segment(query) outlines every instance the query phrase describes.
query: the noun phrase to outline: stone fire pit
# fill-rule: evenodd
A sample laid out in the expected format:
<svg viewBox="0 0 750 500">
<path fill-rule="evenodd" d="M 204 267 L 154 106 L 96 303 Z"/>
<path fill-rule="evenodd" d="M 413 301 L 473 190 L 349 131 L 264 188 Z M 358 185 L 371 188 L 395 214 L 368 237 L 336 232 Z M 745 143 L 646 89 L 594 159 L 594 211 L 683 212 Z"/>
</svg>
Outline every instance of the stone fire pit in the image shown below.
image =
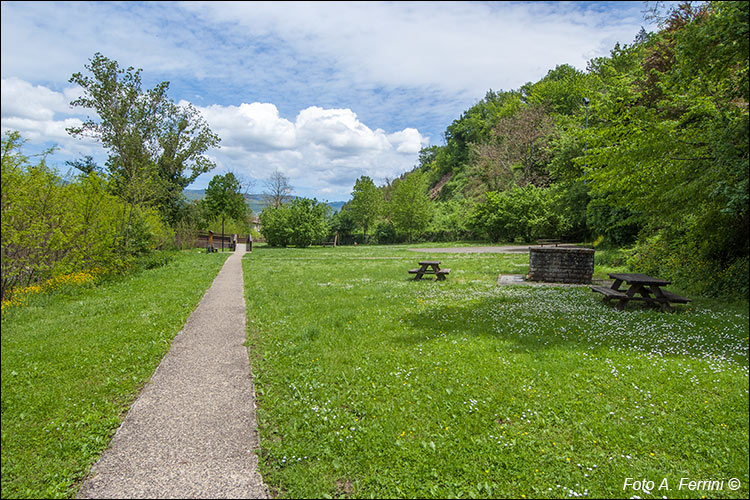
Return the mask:
<svg viewBox="0 0 750 500">
<path fill-rule="evenodd" d="M 545 282 L 587 284 L 591 283 L 594 269 L 594 250 L 587 248 L 555 247 L 529 247 L 529 271 L 528 280 Z"/>
</svg>

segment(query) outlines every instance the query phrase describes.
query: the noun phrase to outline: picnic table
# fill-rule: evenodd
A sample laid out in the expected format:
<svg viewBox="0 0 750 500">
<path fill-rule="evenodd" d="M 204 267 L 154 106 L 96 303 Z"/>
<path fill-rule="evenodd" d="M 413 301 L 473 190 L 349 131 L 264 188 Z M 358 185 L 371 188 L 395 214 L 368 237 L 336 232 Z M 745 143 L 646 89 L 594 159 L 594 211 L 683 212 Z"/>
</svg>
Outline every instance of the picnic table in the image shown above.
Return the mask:
<svg viewBox="0 0 750 500">
<path fill-rule="evenodd" d="M 450 273 L 450 269 L 446 268 L 440 268 L 440 261 L 419 261 L 420 268 L 407 271 L 411 274 L 415 274 L 414 280 L 420 280 L 424 274 L 435 274 L 438 281 L 439 280 L 444 280 L 446 275 Z"/>
<path fill-rule="evenodd" d="M 669 303 L 688 303 L 691 299 L 680 296 L 662 287 L 671 284 L 671 282 L 639 273 L 609 273 L 609 277 L 614 280 L 611 287 L 597 286 L 591 286 L 592 291 L 604 294 L 606 302 L 617 299 L 616 309 L 623 310 L 629 301 L 643 301 L 652 306 L 658 306 L 665 311 L 674 311 Z M 625 290 L 619 289 L 624 282 L 630 287 Z"/>
</svg>

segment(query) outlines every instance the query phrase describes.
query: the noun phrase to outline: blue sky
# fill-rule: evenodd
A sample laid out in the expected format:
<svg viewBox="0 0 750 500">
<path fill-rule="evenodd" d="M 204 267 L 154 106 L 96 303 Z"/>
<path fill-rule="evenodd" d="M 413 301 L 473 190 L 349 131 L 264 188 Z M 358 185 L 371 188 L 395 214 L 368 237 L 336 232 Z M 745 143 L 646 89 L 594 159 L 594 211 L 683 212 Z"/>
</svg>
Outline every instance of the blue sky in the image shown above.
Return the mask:
<svg viewBox="0 0 750 500">
<path fill-rule="evenodd" d="M 631 43 L 641 26 L 653 29 L 644 18 L 645 2 L 225 2 L 2 2 L 2 130 L 20 130 L 30 153 L 54 143 L 60 148 L 50 160 L 64 169 L 64 161 L 91 154 L 102 164 L 106 155 L 98 143 L 70 138 L 64 129 L 86 118 L 86 112 L 68 107 L 80 90 L 67 82 L 98 51 L 123 66 L 141 68 L 145 89 L 165 80 L 170 82 L 169 97 L 195 105 L 222 140 L 220 148 L 208 152 L 218 168 L 198 178 L 191 188 L 204 189 L 212 175 L 230 170 L 255 183 L 254 192 L 263 192 L 265 180 L 275 168 L 288 176 L 296 194 L 332 201 L 349 199 L 355 179 L 367 174 L 380 184 L 414 167 L 420 147 L 443 144 L 444 128 L 490 90 L 510 90 L 543 77 L 547 71 L 564 62 L 584 70 L 589 59 L 608 54 L 616 42 Z"/>
</svg>

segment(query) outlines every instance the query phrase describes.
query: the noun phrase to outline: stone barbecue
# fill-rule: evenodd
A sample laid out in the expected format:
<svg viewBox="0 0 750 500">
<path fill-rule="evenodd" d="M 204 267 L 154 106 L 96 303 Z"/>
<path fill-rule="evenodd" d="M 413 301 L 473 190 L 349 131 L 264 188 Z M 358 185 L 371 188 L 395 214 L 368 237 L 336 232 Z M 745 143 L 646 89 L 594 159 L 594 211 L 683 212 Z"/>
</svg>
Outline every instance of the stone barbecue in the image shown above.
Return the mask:
<svg viewBox="0 0 750 500">
<path fill-rule="evenodd" d="M 594 250 L 587 248 L 555 247 L 529 247 L 529 271 L 528 280 L 546 282 L 587 284 L 591 283 L 594 267 Z"/>
</svg>

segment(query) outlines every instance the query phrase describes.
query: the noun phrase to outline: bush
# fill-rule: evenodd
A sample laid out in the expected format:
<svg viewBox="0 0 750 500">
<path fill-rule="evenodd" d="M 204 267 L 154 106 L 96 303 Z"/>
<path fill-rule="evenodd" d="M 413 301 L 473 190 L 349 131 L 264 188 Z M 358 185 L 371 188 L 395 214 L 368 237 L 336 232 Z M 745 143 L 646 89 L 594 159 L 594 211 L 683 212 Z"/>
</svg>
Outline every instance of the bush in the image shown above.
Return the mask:
<svg viewBox="0 0 750 500">
<path fill-rule="evenodd" d="M 259 217 L 261 223 L 261 227 L 260 231 L 269 246 L 280 247 L 285 247 L 289 244 L 291 229 L 289 221 L 290 212 L 284 204 L 277 208 L 269 206 L 262 211 Z"/>
<path fill-rule="evenodd" d="M 452 200 L 444 203 L 436 203 L 436 208 L 432 219 L 426 234 L 426 238 L 433 241 L 455 241 L 465 239 L 472 239 L 473 232 L 469 226 L 469 219 L 468 215 L 469 211 L 468 204 L 463 200 Z"/>
<path fill-rule="evenodd" d="M 516 187 L 511 190 L 502 192 L 487 192 L 485 201 L 475 205 L 470 215 L 470 226 L 479 234 L 485 234 L 492 242 L 520 240 L 524 242 L 530 242 L 538 238 L 549 237 L 559 237 L 569 229 L 569 222 L 560 211 L 556 210 L 556 203 L 557 199 L 550 190 L 540 189 L 530 184 L 522 188 Z"/>
<path fill-rule="evenodd" d="M 377 223 L 375 228 L 374 235 L 376 241 L 380 244 L 391 244 L 399 242 L 395 228 L 392 223 L 386 220 L 382 220 Z"/>
<path fill-rule="evenodd" d="M 144 255 L 156 249 L 169 248 L 174 245 L 175 232 L 164 223 L 156 209 L 129 204 L 111 193 L 106 180 L 93 171 L 63 179 L 55 169 L 47 166 L 44 156 L 39 163 L 33 165 L 21 151 L 22 141 L 18 133 L 12 132 L 2 138 L 2 261 L 2 297 L 11 294 L 13 289 L 43 283 L 57 276 L 69 275 L 93 269 L 116 271 L 127 269 L 133 255 Z"/>
<path fill-rule="evenodd" d="M 278 246 L 285 247 L 290 244 L 300 247 L 306 247 L 316 243 L 322 243 L 328 235 L 329 229 L 329 224 L 327 219 L 330 209 L 327 205 L 314 199 L 296 198 L 289 203 L 281 205 L 277 208 L 268 207 L 261 212 L 260 217 L 262 234 L 270 246 Z"/>
<path fill-rule="evenodd" d="M 692 245 L 687 240 L 675 241 L 661 232 L 637 244 L 634 254 L 629 260 L 630 267 L 635 271 L 656 276 L 671 281 L 684 290 L 704 296 L 721 297 L 747 298 L 750 291 L 750 270 L 747 256 L 739 256 L 723 262 L 706 258 Z"/>
</svg>

